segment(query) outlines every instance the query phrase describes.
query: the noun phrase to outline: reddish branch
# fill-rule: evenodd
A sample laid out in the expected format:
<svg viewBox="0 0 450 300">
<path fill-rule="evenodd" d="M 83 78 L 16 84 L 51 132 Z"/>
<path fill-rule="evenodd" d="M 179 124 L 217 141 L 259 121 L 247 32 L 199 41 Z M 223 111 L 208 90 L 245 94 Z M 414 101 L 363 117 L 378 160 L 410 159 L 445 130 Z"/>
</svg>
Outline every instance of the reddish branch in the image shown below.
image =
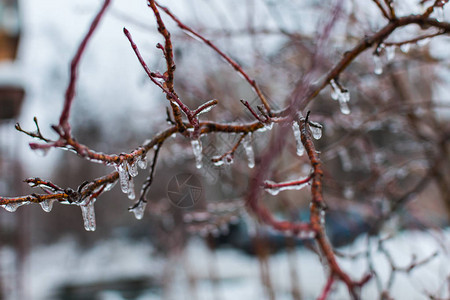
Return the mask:
<svg viewBox="0 0 450 300">
<path fill-rule="evenodd" d="M 270 106 L 267 100 L 258 86 L 255 80 L 250 78 L 250 76 L 245 72 L 241 66 L 222 51 L 214 44 L 212 42 L 201 35 L 188 26 L 181 22 L 168 8 L 164 7 L 157 3 L 155 4 L 162 9 L 168 15 L 175 21 L 179 28 L 191 34 L 202 41 L 220 55 L 224 59 L 239 73 L 244 77 L 247 82 L 251 85 L 255 92 L 258 96 L 266 109 L 270 115 L 271 110 Z"/>
<path fill-rule="evenodd" d="M 17 125 L 18 130 L 47 144 L 30 143 L 31 149 L 42 149 L 54 147 L 72 150 L 81 156 L 96 162 L 118 164 L 126 160 L 130 162 L 137 157 L 143 157 L 152 147 L 157 146 L 149 177 L 143 187 L 140 200 L 145 201 L 145 196 L 152 182 L 158 153 L 163 142 L 174 133 L 178 132 L 197 139 L 202 134 L 214 132 L 241 133 L 242 137 L 228 154 L 233 153 L 240 143 L 245 134 L 255 131 L 263 127 L 265 123 L 275 121 L 271 117 L 278 116 L 287 117 L 282 122 L 292 121 L 295 114 L 303 109 L 329 84 L 330 80 L 335 79 L 364 51 L 385 41 L 396 29 L 412 24 L 416 24 L 424 28 L 433 27 L 441 31 L 429 37 L 450 32 L 450 23 L 442 22 L 429 17 L 435 7 L 440 6 L 442 2 L 437 1 L 422 15 L 413 15 L 397 18 L 390 0 L 383 1 L 388 8 L 384 8 L 380 1 L 373 0 L 386 18 L 390 20 L 388 24 L 371 36 L 365 38 L 344 55 L 317 86 L 300 87 L 302 91 L 308 89 L 299 102 L 293 102 L 295 107 L 290 106 L 278 113 L 272 113 L 269 104 L 254 80 L 250 78 L 243 68 L 211 42 L 184 24 L 166 8 L 151 0 L 148 4 L 156 18 L 159 33 L 165 38 L 164 46 L 160 46 L 166 60 L 167 70 L 163 75 L 150 71 L 141 55 L 128 30 L 123 29 L 138 59 L 151 81 L 163 90 L 171 105 L 175 121 L 174 125 L 155 135 L 152 139 L 128 154 L 110 155 L 96 152 L 77 142 L 71 135 L 69 120 L 70 112 L 75 94 L 78 66 L 87 44 L 111 0 L 106 0 L 97 14 L 72 61 L 69 84 L 66 91 L 64 107 L 61 114 L 59 125 L 52 128 L 61 136 L 57 141 L 52 141 L 42 136 L 36 119 L 37 132 L 27 132 Z M 258 121 L 239 124 L 227 124 L 209 121 L 199 122 L 197 116 L 215 105 L 217 100 L 209 101 L 192 112 L 180 99 L 174 89 L 174 76 L 175 66 L 171 38 L 158 11 L 158 7 L 174 20 L 179 27 L 198 38 L 221 56 L 251 85 L 263 104 L 268 114 L 265 121 L 244 101 L 242 101 Z M 314 172 L 306 179 L 295 183 L 299 184 L 311 181 L 311 201 L 309 222 L 296 223 L 276 220 L 268 208 L 259 203 L 258 197 L 262 186 L 262 181 L 268 172 L 274 154 L 269 152 L 264 163 L 260 165 L 250 185 L 246 203 L 247 207 L 262 222 L 277 230 L 299 236 L 303 233 L 312 233 L 311 237 L 315 239 L 330 269 L 328 280 L 320 299 L 325 299 L 330 292 L 333 282 L 337 280 L 344 282 L 353 298 L 357 298 L 357 290 L 371 278 L 370 274 L 365 276 L 359 282 L 354 281 L 340 268 L 331 245 L 327 238 L 324 227 L 324 216 L 326 207 L 322 192 L 322 181 L 323 173 L 321 163 L 307 127 L 308 115 L 305 120 L 298 120 L 301 132 L 301 139 Z M 46 187 L 47 194 L 40 195 L 34 194 L 22 197 L 8 198 L 0 197 L 0 205 L 25 202 L 40 202 L 52 199 L 71 202 L 99 195 L 105 191 L 107 185 L 116 181 L 119 177 L 116 171 L 80 186 L 76 192 L 70 189 L 63 190 L 57 186 L 37 178 L 26 181 L 38 187 Z M 276 137 L 276 141 L 282 141 L 285 137 L 285 132 Z M 188 122 L 183 121 L 181 111 L 186 115 Z M 188 128 L 193 128 L 193 134 L 186 133 Z M 280 147 L 281 142 L 272 147 Z M 384 43 L 389 46 L 394 43 Z"/>
<path fill-rule="evenodd" d="M 71 108 L 75 94 L 75 89 L 77 78 L 77 71 L 79 63 L 84 52 L 87 44 L 98 25 L 100 21 L 111 1 L 109 0 L 105 0 L 105 1 L 99 12 L 98 12 L 91 25 L 88 32 L 81 43 L 71 63 L 70 76 L 70 80 L 65 95 L 65 101 L 63 109 L 60 118 L 59 126 L 61 127 L 66 138 L 70 137 L 71 131 L 68 118 L 69 119 Z"/>
</svg>

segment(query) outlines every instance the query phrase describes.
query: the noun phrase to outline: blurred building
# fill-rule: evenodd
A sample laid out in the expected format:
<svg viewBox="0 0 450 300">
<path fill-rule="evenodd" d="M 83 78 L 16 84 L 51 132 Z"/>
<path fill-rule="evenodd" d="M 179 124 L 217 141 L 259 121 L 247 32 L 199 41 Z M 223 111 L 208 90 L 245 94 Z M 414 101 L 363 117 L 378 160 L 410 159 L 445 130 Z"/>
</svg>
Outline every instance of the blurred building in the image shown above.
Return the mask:
<svg viewBox="0 0 450 300">
<path fill-rule="evenodd" d="M 18 141 L 14 134 L 12 129 L 19 115 L 25 93 L 24 87 L 14 79 L 11 72 L 16 66 L 16 59 L 18 51 L 21 29 L 18 5 L 18 0 L 0 0 L 0 196 L 11 196 L 20 192 L 20 188 L 16 183 L 21 175 L 21 164 L 16 158 Z M 25 210 L 13 215 L 1 209 L 0 214 L 0 255 L 0 281 L 0 299 L 15 297 L 22 300 L 26 295 L 21 290 L 23 279 L 24 259 L 27 247 L 26 212 Z M 5 260 L 5 253 L 11 253 L 12 248 L 13 262 Z"/>
</svg>

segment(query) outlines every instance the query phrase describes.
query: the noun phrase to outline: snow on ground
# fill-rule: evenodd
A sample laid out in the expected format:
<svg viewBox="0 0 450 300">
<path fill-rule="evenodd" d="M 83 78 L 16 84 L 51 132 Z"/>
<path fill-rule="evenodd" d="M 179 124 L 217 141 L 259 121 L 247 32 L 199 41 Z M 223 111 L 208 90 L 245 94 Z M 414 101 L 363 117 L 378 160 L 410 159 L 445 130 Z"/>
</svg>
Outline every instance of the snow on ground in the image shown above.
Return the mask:
<svg viewBox="0 0 450 300">
<path fill-rule="evenodd" d="M 156 256 L 150 243 L 121 240 L 106 240 L 87 250 L 82 250 L 73 240 L 65 239 L 58 243 L 32 249 L 26 265 L 26 280 L 30 299 L 54 299 L 58 288 L 68 284 L 75 286 L 87 286 L 97 283 L 119 282 L 126 279 L 147 278 L 152 279 L 155 284 L 152 288 L 143 289 L 136 299 L 268 299 L 261 281 L 260 265 L 258 259 L 234 249 L 221 249 L 214 252 L 209 251 L 200 239 L 192 239 L 184 253 L 176 255 L 169 260 Z M 424 293 L 438 294 L 443 298 L 450 296 L 445 282 L 450 274 L 450 229 L 440 233 L 411 231 L 401 233 L 384 243 L 385 247 L 391 254 L 398 267 L 408 267 L 414 254 L 419 262 L 437 252 L 436 256 L 426 264 L 415 268 L 407 275 L 403 273 L 397 273 L 392 286 L 392 296 L 396 299 L 427 299 Z M 277 299 L 292 299 L 291 291 L 293 282 L 291 274 L 291 268 L 297 270 L 298 278 L 297 284 L 304 299 L 316 299 L 325 283 L 324 271 L 316 254 L 304 248 L 299 248 L 289 256 L 286 251 L 270 256 L 269 267 L 272 285 Z M 386 286 L 389 275 L 390 267 L 384 255 L 377 250 L 377 240 L 370 238 L 374 269 L 379 273 L 382 285 Z M 367 262 L 364 257 L 352 260 L 340 258 L 343 268 L 359 279 L 367 270 Z M 367 236 L 361 236 L 352 245 L 339 249 L 342 253 L 355 254 L 367 249 Z M 96 295 L 101 299 L 125 299 L 111 284 Z M 375 279 L 363 289 L 362 295 L 363 299 L 377 299 L 378 292 Z M 345 287 L 339 284 L 330 299 L 349 299 Z M 172 274 L 167 290 L 163 290 L 159 284 L 165 274 Z M 4 247 L 0 252 L 2 261 L 10 260 L 14 253 Z M 218 280 L 213 285 L 212 276 Z"/>
</svg>

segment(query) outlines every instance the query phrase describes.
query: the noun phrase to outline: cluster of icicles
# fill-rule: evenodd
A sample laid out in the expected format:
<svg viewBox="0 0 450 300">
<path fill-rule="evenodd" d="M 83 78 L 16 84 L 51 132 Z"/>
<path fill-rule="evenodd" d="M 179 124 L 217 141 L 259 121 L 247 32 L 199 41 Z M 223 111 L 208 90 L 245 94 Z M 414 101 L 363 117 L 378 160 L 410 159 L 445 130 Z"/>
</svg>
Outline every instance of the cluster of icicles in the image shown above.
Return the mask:
<svg viewBox="0 0 450 300">
<path fill-rule="evenodd" d="M 295 182 L 303 182 L 310 176 L 306 176 L 293 181 L 278 183 L 268 180 L 264 181 L 266 186 L 265 190 L 272 195 L 276 195 L 280 192 L 286 190 L 300 190 L 309 185 L 309 181 L 299 184 L 295 184 Z M 296 142 L 296 152 L 298 156 L 303 156 L 305 152 L 305 149 L 302 143 L 301 138 L 301 133 L 298 122 L 294 121 L 292 124 L 292 128 Z M 322 136 L 322 125 L 315 122 L 309 121 L 309 128 L 314 139 L 319 140 Z"/>
<path fill-rule="evenodd" d="M 134 200 L 136 197 L 135 191 L 134 182 L 133 178 L 138 175 L 138 168 L 146 169 L 148 164 L 145 154 L 141 157 L 136 157 L 131 163 L 126 160 L 122 161 L 122 163 L 115 165 L 116 171 L 118 172 L 121 191 L 128 195 L 129 200 Z M 129 210 L 134 213 L 136 219 L 142 219 L 143 217 L 147 202 L 145 201 L 139 201 L 138 205 Z"/>
<path fill-rule="evenodd" d="M 383 60 L 381 54 L 385 54 L 386 60 L 388 62 L 392 61 L 395 57 L 396 48 L 398 48 L 404 53 L 408 53 L 412 45 L 416 45 L 420 47 L 427 45 L 430 41 L 429 37 L 418 40 L 416 43 L 411 42 L 407 42 L 396 45 L 388 45 L 381 43 L 377 48 L 373 56 L 374 67 L 373 72 L 377 75 L 381 75 L 383 72 Z M 348 90 L 342 87 L 332 78 L 329 83 L 332 89 L 331 96 L 333 100 L 339 101 L 340 111 L 344 114 L 350 114 L 350 109 L 348 105 L 350 98 L 350 94 Z"/>
<path fill-rule="evenodd" d="M 252 169 L 255 165 L 255 157 L 253 147 L 251 141 L 251 132 L 245 135 L 242 141 L 242 145 L 244 148 L 248 161 L 248 167 Z M 191 144 L 196 163 L 196 167 L 199 169 L 202 168 L 203 164 L 202 146 L 200 138 L 198 139 L 192 139 Z M 231 154 L 227 154 L 221 159 L 217 160 L 214 164 L 216 166 L 229 165 L 233 163 L 233 157 Z"/>
</svg>

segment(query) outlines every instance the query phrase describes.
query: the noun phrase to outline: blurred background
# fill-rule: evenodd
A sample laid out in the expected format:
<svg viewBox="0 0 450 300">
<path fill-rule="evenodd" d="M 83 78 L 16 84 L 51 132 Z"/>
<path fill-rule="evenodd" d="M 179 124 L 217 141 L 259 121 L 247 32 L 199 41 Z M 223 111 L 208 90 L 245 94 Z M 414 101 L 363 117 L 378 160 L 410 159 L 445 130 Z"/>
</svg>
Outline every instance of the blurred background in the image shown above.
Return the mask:
<svg viewBox="0 0 450 300">
<path fill-rule="evenodd" d="M 203 168 L 196 170 L 190 142 L 177 135 L 163 145 L 144 218 L 138 221 L 127 209 L 133 204 L 117 187 L 101 196 L 96 203 L 96 232 L 85 232 L 79 207 L 55 204 L 51 213 L 44 212 L 39 205 L 22 206 L 14 214 L 0 209 L 0 299 L 316 299 L 325 284 L 327 267 L 322 265 L 313 241 L 283 236 L 261 225 L 245 212 L 243 201 L 251 174 L 244 149 L 238 147 L 233 163 L 218 167 L 209 160 L 231 149 L 239 137 L 232 135 L 216 134 L 203 137 Z M 340 82 L 351 94 L 349 116 L 340 112 L 339 103 L 330 97 L 331 89 L 326 88 L 309 107 L 312 120 L 323 124 L 323 137 L 315 143 L 325 167 L 324 194 L 328 205 L 327 232 L 341 255 L 340 261 L 356 280 L 371 269 L 376 275 L 362 291 L 363 299 L 380 299 L 383 293 L 395 299 L 444 299 L 449 296 L 450 267 L 449 252 L 450 174 L 449 153 L 450 121 L 450 60 L 448 35 L 400 47 L 381 47 L 382 74 L 374 74 L 377 62 L 371 49 L 357 58 L 341 76 Z M 31 176 L 47 179 L 62 187 L 77 188 L 84 180 L 91 180 L 113 171 L 112 167 L 85 161 L 71 153 L 54 149 L 42 156 L 28 148 L 29 138 L 13 129 L 17 121 L 26 130 L 34 130 L 33 116 L 37 117 L 44 137 L 56 138 L 49 125 L 58 123 L 68 79 L 70 62 L 102 1 L 0 0 L 0 196 L 16 196 L 37 192 L 22 182 Z M 315 53 L 319 50 L 323 58 L 315 74 L 317 80 L 363 37 L 374 32 L 386 23 L 372 1 L 273 1 L 269 0 L 223 1 L 195 0 L 166 4 L 182 21 L 210 39 L 235 60 L 258 82 L 274 108 L 283 108 L 291 92 L 311 65 Z M 163 39 L 157 32 L 153 14 L 144 1 L 115 1 L 107 11 L 82 58 L 71 120 L 75 138 L 92 149 L 106 153 L 129 152 L 166 127 L 165 97 L 147 78 L 122 32 L 123 26 L 129 30 L 151 70 L 164 72 L 165 64 L 162 53 L 154 46 Z M 238 99 L 244 99 L 254 107 L 260 103 L 246 82 L 212 50 L 177 28 L 169 18 L 161 14 L 172 35 L 176 62 L 175 87 L 183 102 L 192 108 L 212 99 L 218 99 L 220 104 L 202 118 L 224 122 L 242 122 L 254 120 Z M 308 221 L 309 190 L 285 191 L 276 196 L 266 193 L 262 200 L 280 219 Z M 297 157 L 293 133 L 281 155 L 273 160 L 269 179 L 278 182 L 295 179 L 310 173 L 307 157 Z M 170 181 L 188 176 L 197 192 L 192 196 L 192 205 L 174 205 Z M 272 130 L 253 134 L 252 142 L 257 159 L 278 132 L 291 129 L 275 125 Z M 399 42 L 435 32 L 408 26 L 394 33 L 387 42 Z M 421 12 L 431 1 L 395 1 L 398 16 Z M 345 286 L 336 285 L 332 299 L 348 299 Z M 334 16 L 330 36 L 317 46 L 325 26 Z M 143 169 L 135 180 L 137 193 L 147 175 Z M 447 6 L 442 15 L 432 15 L 450 22 L 450 12 Z M 409 273 L 401 269 L 425 260 Z"/>
</svg>

